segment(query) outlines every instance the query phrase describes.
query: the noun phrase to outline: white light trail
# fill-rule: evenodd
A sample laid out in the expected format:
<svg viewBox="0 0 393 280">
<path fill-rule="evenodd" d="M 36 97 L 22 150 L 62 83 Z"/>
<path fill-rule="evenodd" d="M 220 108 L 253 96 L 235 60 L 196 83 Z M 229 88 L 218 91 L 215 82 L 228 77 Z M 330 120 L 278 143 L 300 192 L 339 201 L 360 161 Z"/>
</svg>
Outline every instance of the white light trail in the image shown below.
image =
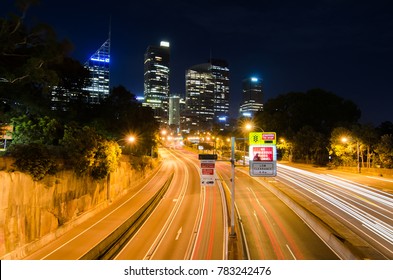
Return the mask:
<svg viewBox="0 0 393 280">
<path fill-rule="evenodd" d="M 393 250 L 393 195 L 389 193 L 344 179 L 329 175 L 322 175 L 279 164 L 278 176 L 305 190 L 313 195 L 314 197 L 307 196 L 329 210 L 362 232 L 369 238 L 384 248 L 392 254 Z M 337 209 L 355 221 L 350 221 L 333 208 L 324 206 L 323 201 L 333 206 Z M 296 186 L 295 190 L 300 191 Z M 300 192 L 304 195 L 306 193 Z M 366 229 L 368 233 L 364 231 Z"/>
</svg>

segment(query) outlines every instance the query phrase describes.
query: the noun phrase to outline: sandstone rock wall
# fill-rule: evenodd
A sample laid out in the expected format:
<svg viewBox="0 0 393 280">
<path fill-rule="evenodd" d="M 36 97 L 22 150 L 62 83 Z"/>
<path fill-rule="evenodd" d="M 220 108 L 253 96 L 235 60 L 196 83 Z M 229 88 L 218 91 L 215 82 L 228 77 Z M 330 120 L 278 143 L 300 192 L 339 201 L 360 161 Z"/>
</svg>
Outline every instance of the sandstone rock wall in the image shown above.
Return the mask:
<svg viewBox="0 0 393 280">
<path fill-rule="evenodd" d="M 9 253 L 49 235 L 65 225 L 73 222 L 82 214 L 100 207 L 105 207 L 110 200 L 115 200 L 134 188 L 144 178 L 144 174 L 135 172 L 127 161 L 122 161 L 116 171 L 110 174 L 110 180 L 95 181 L 89 178 L 82 178 L 77 176 L 71 171 L 63 171 L 53 176 L 48 176 L 41 181 L 33 181 L 29 175 L 9 169 L 10 164 L 3 161 L 0 165 L 1 169 L 0 174 L 0 258 Z"/>
</svg>

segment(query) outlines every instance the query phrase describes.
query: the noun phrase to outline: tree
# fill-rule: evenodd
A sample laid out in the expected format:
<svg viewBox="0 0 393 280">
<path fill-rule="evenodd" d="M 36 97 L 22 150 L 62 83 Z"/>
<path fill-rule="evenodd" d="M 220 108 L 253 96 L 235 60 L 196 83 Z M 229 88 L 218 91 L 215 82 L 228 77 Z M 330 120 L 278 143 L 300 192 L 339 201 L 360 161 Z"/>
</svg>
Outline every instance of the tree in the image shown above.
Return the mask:
<svg viewBox="0 0 393 280">
<path fill-rule="evenodd" d="M 318 164 L 322 165 L 328 163 L 328 152 L 326 148 L 327 144 L 328 144 L 323 134 L 315 131 L 311 126 L 305 126 L 301 129 L 300 129 L 294 137 L 293 144 L 293 153 L 294 157 L 300 161 L 304 161 L 307 163 L 311 163 Z"/>
<path fill-rule="evenodd" d="M 153 110 L 149 107 L 144 107 L 135 100 L 135 95 L 128 91 L 123 86 L 119 86 L 112 89 L 110 96 L 100 104 L 98 112 L 99 112 L 95 125 L 97 128 L 104 129 L 107 137 L 117 139 L 121 139 L 132 133 L 138 136 L 136 147 L 134 150 L 137 155 L 152 155 L 154 149 L 157 145 L 158 141 L 157 135 L 158 135 L 159 126 L 154 117 Z"/>
<path fill-rule="evenodd" d="M 291 137 L 304 126 L 308 126 L 325 135 L 329 135 L 335 126 L 343 126 L 348 127 L 357 122 L 361 115 L 360 111 L 352 101 L 346 100 L 330 92 L 325 91 L 321 89 L 313 89 L 304 93 L 300 92 L 293 92 L 281 95 L 276 98 L 268 100 L 264 106 L 264 110 L 256 115 L 257 122 L 262 125 L 265 129 L 278 132 L 285 137 L 293 138 Z"/>
<path fill-rule="evenodd" d="M 80 111 L 86 111 L 87 107 L 86 102 L 88 98 L 88 93 L 85 89 L 89 84 L 90 71 L 86 68 L 78 61 L 68 57 L 64 57 L 63 59 L 49 64 L 48 68 L 54 70 L 57 76 L 56 82 L 51 86 L 49 94 L 51 100 L 57 100 L 55 101 L 51 101 L 51 109 L 55 109 L 56 114 L 60 117 L 66 120 L 77 120 L 80 115 Z"/>
<path fill-rule="evenodd" d="M 375 150 L 378 155 L 379 160 L 383 168 L 393 168 L 393 138 L 392 134 L 386 134 L 382 136 L 380 141 L 377 145 Z"/>
<path fill-rule="evenodd" d="M 55 158 L 53 156 L 52 150 L 46 146 L 39 143 L 32 143 L 30 144 L 15 144 L 11 146 L 9 152 L 15 159 L 13 166 L 22 172 L 26 173 L 31 175 L 33 179 L 37 181 L 43 179 L 46 175 L 50 174 L 52 175 L 56 173 L 58 169 L 58 165 Z"/>
<path fill-rule="evenodd" d="M 357 125 L 352 128 L 353 134 L 356 139 L 360 155 L 360 159 L 362 167 L 370 168 L 372 164 L 372 159 L 374 155 L 373 150 L 375 145 L 378 141 L 379 137 L 377 132 L 373 125 L 369 124 L 362 125 Z M 366 165 L 364 162 L 364 154 L 366 154 Z"/>
<path fill-rule="evenodd" d="M 85 126 L 81 128 L 75 123 L 73 123 L 65 126 L 64 136 L 60 144 L 65 148 L 68 163 L 75 171 L 78 175 L 89 175 L 98 180 L 105 178 L 111 171 L 114 171 L 117 166 L 120 159 L 121 151 L 119 145 L 115 142 L 106 140 L 92 128 Z"/>
<path fill-rule="evenodd" d="M 61 124 L 55 119 L 47 117 L 40 117 L 36 118 L 29 116 L 24 115 L 19 117 L 13 118 L 12 121 L 14 128 L 12 135 L 13 139 L 12 144 L 29 144 L 33 143 L 45 145 L 57 145 L 62 137 L 63 135 L 63 128 Z"/>
<path fill-rule="evenodd" d="M 61 60 L 71 49 L 71 45 L 68 41 L 58 42 L 55 32 L 47 24 L 38 24 L 30 27 L 25 24 L 25 20 L 29 6 L 38 2 L 31 0 L 20 0 L 16 2 L 22 15 L 18 16 L 14 14 L 10 14 L 7 18 L 0 18 L 0 98 L 9 104 L 12 109 L 25 111 L 22 113 L 40 113 L 44 115 L 48 114 L 49 108 L 49 102 L 48 97 L 49 87 L 55 85 L 58 78 L 56 72 L 49 67 L 50 64 Z"/>
<path fill-rule="evenodd" d="M 256 114 L 255 118 L 258 125 L 268 131 L 274 131 L 281 137 L 285 139 L 286 143 L 291 143 L 291 153 L 295 161 L 303 161 L 323 164 L 327 162 L 328 158 L 327 150 L 328 142 L 331 133 L 335 127 L 340 126 L 350 128 L 360 117 L 360 111 L 352 101 L 346 100 L 330 92 L 320 89 L 313 89 L 306 92 L 291 92 L 269 100 L 264 105 L 264 110 Z"/>
<path fill-rule="evenodd" d="M 392 134 L 393 136 L 393 123 L 389 121 L 384 121 L 386 122 L 382 122 L 376 129 L 380 137 L 381 136 L 388 134 Z"/>
<path fill-rule="evenodd" d="M 338 127 L 332 130 L 330 141 L 330 149 L 329 153 L 331 157 L 331 163 L 335 165 L 342 165 L 349 166 L 354 165 L 354 152 L 356 151 L 356 147 L 349 136 L 353 133 L 349 129 L 342 127 Z"/>
</svg>

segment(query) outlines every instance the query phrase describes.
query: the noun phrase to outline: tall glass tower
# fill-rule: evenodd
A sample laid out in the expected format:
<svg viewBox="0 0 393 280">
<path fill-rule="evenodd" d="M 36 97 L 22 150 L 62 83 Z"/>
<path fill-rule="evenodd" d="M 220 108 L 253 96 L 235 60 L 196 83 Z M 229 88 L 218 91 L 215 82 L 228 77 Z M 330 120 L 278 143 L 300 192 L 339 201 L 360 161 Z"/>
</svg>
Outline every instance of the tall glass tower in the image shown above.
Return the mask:
<svg viewBox="0 0 393 280">
<path fill-rule="evenodd" d="M 88 103 L 97 104 L 101 102 L 99 101 L 109 96 L 110 82 L 110 38 L 104 42 L 104 43 L 89 59 L 85 64 L 85 66 L 90 72 L 90 85 L 85 89 L 89 92 Z"/>
<path fill-rule="evenodd" d="M 229 125 L 229 71 L 228 64 L 225 60 L 217 59 L 209 59 L 210 66 L 210 70 L 213 76 L 214 80 L 214 107 L 215 123 L 220 125 L 221 129 Z"/>
<path fill-rule="evenodd" d="M 205 63 L 203 64 L 196 65 L 186 70 L 186 102 L 187 126 L 188 130 L 211 131 L 213 127 L 214 117 L 214 106 L 215 102 L 214 89 L 215 91 L 214 77 L 211 71 L 211 63 Z"/>
<path fill-rule="evenodd" d="M 180 103 L 181 99 L 179 95 L 173 95 L 169 97 L 169 120 L 168 124 L 172 129 L 178 133 L 180 132 L 180 120 L 181 122 L 180 115 L 180 109 L 181 111 Z"/>
<path fill-rule="evenodd" d="M 252 118 L 256 112 L 263 110 L 263 99 L 262 80 L 256 77 L 252 77 L 243 80 L 242 85 L 242 92 L 243 100 L 239 112 L 241 117 L 247 117 Z"/>
<path fill-rule="evenodd" d="M 170 60 L 170 47 L 169 42 L 162 41 L 159 46 L 149 46 L 146 51 L 144 57 L 144 89 L 145 105 L 150 106 L 153 110 L 155 118 L 161 122 L 161 123 L 168 124 L 168 114 L 169 94 L 170 90 L 169 83 L 170 70 L 169 66 Z"/>
</svg>

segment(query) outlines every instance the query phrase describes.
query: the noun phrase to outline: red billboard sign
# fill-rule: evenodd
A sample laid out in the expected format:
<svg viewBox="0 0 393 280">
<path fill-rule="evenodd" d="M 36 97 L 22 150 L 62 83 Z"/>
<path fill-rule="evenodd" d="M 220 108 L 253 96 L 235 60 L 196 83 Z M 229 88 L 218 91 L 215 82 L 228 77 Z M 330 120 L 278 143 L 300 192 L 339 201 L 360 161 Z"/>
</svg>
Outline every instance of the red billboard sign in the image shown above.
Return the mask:
<svg viewBox="0 0 393 280">
<path fill-rule="evenodd" d="M 250 160 L 257 161 L 271 161 L 276 160 L 275 151 L 274 146 L 250 146 Z"/>
<path fill-rule="evenodd" d="M 262 133 L 262 139 L 265 140 L 275 140 L 275 134 L 271 133 L 272 134 L 268 133 Z"/>
<path fill-rule="evenodd" d="M 201 173 L 201 184 L 207 186 L 213 186 L 215 183 L 215 160 L 209 159 L 207 160 L 203 159 L 200 161 Z"/>
<path fill-rule="evenodd" d="M 214 169 L 215 167 L 215 163 L 211 163 L 201 162 L 201 166 L 202 170 L 204 168 L 210 168 Z"/>
<path fill-rule="evenodd" d="M 204 167 L 201 171 L 202 175 L 214 175 L 214 169 L 206 168 L 205 170 Z"/>
</svg>

